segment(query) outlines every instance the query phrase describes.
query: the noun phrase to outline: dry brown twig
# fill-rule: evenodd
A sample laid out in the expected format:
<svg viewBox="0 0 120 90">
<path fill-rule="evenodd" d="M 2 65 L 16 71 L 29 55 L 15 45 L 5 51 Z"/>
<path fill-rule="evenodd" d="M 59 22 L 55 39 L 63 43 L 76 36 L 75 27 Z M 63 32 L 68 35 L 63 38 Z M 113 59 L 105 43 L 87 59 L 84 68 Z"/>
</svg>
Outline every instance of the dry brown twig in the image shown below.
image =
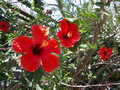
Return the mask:
<svg viewBox="0 0 120 90">
<path fill-rule="evenodd" d="M 5 50 L 5 51 L 10 49 L 12 48 L 7 48 L 9 47 L 5 48 L 0 48 L 0 50 Z"/>
<path fill-rule="evenodd" d="M 96 87 L 107 86 L 120 85 L 120 83 L 112 83 L 100 84 L 88 85 L 72 85 L 61 82 L 62 85 L 69 87 L 74 87 L 78 88 L 76 87 L 80 88 L 91 87 Z"/>
</svg>

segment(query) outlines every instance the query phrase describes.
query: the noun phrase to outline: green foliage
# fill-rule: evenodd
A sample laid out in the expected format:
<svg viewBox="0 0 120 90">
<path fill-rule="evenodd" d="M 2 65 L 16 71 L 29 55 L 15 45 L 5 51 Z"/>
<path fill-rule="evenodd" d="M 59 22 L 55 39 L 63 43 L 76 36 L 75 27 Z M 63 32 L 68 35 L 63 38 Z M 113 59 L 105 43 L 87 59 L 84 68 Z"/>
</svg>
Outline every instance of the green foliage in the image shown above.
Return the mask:
<svg viewBox="0 0 120 90">
<path fill-rule="evenodd" d="M 75 0 L 56 0 L 58 4 L 53 6 L 45 4 L 43 0 L 32 0 L 32 3 L 28 2 L 31 0 L 27 0 L 21 3 L 30 8 L 33 12 L 27 13 L 27 11 L 22 12 L 17 6 L 11 5 L 3 0 L 0 3 L 0 21 L 5 21 L 5 20 L 9 21 L 10 27 L 9 32 L 5 33 L 0 30 L 0 89 L 4 87 L 9 90 L 34 90 L 38 89 L 47 90 L 71 90 L 72 88 L 62 85 L 61 82 L 67 83 L 71 85 L 78 85 L 99 84 L 108 82 L 109 83 L 120 83 L 120 74 L 119 70 L 120 64 L 119 60 L 120 50 L 120 33 L 119 29 L 120 17 L 120 11 L 119 6 L 116 5 L 115 2 L 120 0 L 114 0 L 105 4 L 102 2 L 94 2 L 98 0 L 90 0 L 88 3 L 83 0 L 84 4 L 80 3 Z M 24 69 L 23 68 L 20 63 L 20 54 L 16 53 L 12 50 L 12 46 L 13 40 L 17 37 L 22 35 L 26 36 L 31 37 L 31 26 L 36 24 L 43 26 L 44 25 L 48 27 L 50 31 L 50 37 L 54 37 L 58 40 L 61 51 L 61 54 L 59 55 L 60 65 L 54 72 L 49 73 L 44 71 L 41 65 L 37 71 L 33 72 L 29 72 Z M 59 40 L 56 35 L 57 31 L 60 30 L 60 20 L 65 18 L 70 22 L 78 24 L 79 32 L 82 38 L 77 42 L 75 43 L 74 47 L 66 48 L 62 46 Z M 113 53 L 111 58 L 105 61 L 101 60 L 98 54 L 99 49 L 104 46 L 106 46 L 112 49 Z M 52 14 L 46 14 L 44 9 L 46 6 L 51 8 Z M 102 28 L 98 32 L 98 40 L 94 44 L 95 33 L 98 28 Z M 118 84 L 117 86 L 108 86 L 112 90 L 116 90 L 120 88 Z M 104 21 L 104 16 L 107 15 L 107 18 L 103 26 L 104 27 L 99 27 L 102 21 Z M 96 87 L 92 89 L 95 90 L 100 89 L 100 87 Z M 92 8 L 97 5 L 99 8 Z M 101 6 L 103 8 L 105 10 L 101 10 Z M 86 56 L 90 56 L 86 58 Z M 87 88 L 87 90 L 89 89 L 91 88 Z M 78 75 L 75 74 L 78 73 Z"/>
<path fill-rule="evenodd" d="M 102 2 L 96 2 L 95 6 L 96 5 L 100 7 L 103 7 L 104 5 L 104 3 Z"/>
</svg>

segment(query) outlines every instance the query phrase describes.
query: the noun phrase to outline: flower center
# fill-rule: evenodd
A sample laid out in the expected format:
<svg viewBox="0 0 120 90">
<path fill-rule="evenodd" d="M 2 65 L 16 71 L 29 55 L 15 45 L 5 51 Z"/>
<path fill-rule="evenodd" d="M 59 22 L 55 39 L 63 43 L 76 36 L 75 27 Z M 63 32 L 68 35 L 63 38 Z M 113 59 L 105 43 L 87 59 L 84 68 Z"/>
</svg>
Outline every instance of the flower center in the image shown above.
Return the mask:
<svg viewBox="0 0 120 90">
<path fill-rule="evenodd" d="M 63 38 L 68 39 L 68 36 L 66 35 L 64 36 L 63 37 Z"/>
<path fill-rule="evenodd" d="M 70 33 L 66 33 L 68 34 L 62 37 L 66 39 L 67 39 L 71 37 L 72 36 L 72 32 L 68 32 Z"/>
<path fill-rule="evenodd" d="M 106 53 L 108 52 L 104 52 L 104 55 L 108 54 Z"/>
<path fill-rule="evenodd" d="M 39 45 L 36 45 L 33 49 L 33 54 L 38 55 L 40 55 L 40 53 L 42 50 L 42 48 L 39 48 Z"/>
<path fill-rule="evenodd" d="M 2 27 L 3 28 L 6 26 L 3 24 Z"/>
</svg>

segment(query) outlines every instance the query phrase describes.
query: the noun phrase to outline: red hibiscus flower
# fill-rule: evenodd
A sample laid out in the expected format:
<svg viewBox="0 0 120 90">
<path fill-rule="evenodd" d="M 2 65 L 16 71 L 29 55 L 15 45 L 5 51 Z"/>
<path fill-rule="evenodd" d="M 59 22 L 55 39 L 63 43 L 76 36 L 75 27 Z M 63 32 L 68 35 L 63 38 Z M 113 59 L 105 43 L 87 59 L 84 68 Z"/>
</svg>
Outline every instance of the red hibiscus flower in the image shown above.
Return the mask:
<svg viewBox="0 0 120 90">
<path fill-rule="evenodd" d="M 57 35 L 61 42 L 64 47 L 73 47 L 76 41 L 77 43 L 80 39 L 81 38 L 80 35 L 78 28 L 78 27 L 75 23 L 71 23 L 69 22 L 65 19 L 64 19 L 60 21 L 60 26 L 61 30 L 57 33 Z"/>
<path fill-rule="evenodd" d="M 9 25 L 8 21 L 0 21 L 0 30 L 2 30 L 4 32 L 8 32 L 10 26 Z"/>
<path fill-rule="evenodd" d="M 106 60 L 106 59 L 111 57 L 112 51 L 112 49 L 108 48 L 104 46 L 104 47 L 101 48 L 98 52 L 98 53 L 101 57 L 102 60 Z"/>
<path fill-rule="evenodd" d="M 48 72 L 51 72 L 55 70 L 60 64 L 59 65 L 59 60 L 57 56 L 52 53 L 60 54 L 60 50 L 58 44 L 59 43 L 55 40 L 57 39 L 51 38 L 49 40 L 48 35 L 48 29 L 45 27 L 44 27 L 37 25 L 33 25 L 32 28 L 32 33 L 33 37 L 32 39 L 28 37 L 24 36 L 20 36 L 16 38 L 13 42 L 13 47 L 12 45 L 13 50 L 19 53 L 25 53 L 21 58 L 21 64 L 24 68 L 25 69 L 28 71 L 33 72 L 37 70 L 40 66 L 40 64 L 41 64 L 44 70 Z"/>
</svg>

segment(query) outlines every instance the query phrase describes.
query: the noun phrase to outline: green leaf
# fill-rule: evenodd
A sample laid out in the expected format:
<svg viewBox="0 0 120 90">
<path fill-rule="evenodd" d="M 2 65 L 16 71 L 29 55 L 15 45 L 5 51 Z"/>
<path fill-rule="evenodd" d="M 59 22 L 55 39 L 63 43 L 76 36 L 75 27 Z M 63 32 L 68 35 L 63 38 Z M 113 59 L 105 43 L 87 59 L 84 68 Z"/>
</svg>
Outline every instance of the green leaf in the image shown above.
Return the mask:
<svg viewBox="0 0 120 90">
<path fill-rule="evenodd" d="M 120 0 L 113 0 L 116 1 L 120 1 Z"/>
<path fill-rule="evenodd" d="M 4 13 L 3 8 L 0 8 L 0 15 L 2 15 Z"/>
<path fill-rule="evenodd" d="M 92 76 L 92 78 L 96 79 L 97 77 L 96 76 Z"/>
<path fill-rule="evenodd" d="M 76 19 L 72 22 L 75 23 L 78 25 L 79 28 L 80 23 L 80 19 Z"/>
<path fill-rule="evenodd" d="M 75 20 L 77 19 L 75 18 L 65 18 L 67 21 L 71 23 Z"/>
<path fill-rule="evenodd" d="M 80 19 L 76 18 L 65 18 L 68 22 L 72 23 L 76 23 L 78 26 L 79 28 L 80 23 Z"/>
<path fill-rule="evenodd" d="M 80 44 L 80 39 L 79 41 L 75 43 L 74 47 L 70 47 L 69 50 L 73 52 L 77 51 L 78 44 L 79 46 Z"/>
<path fill-rule="evenodd" d="M 97 18 L 97 15 L 95 13 L 89 12 L 85 14 L 88 14 L 86 15 L 93 18 Z"/>
<path fill-rule="evenodd" d="M 8 77 L 5 73 L 1 72 L 0 73 L 0 81 L 7 80 Z"/>
<path fill-rule="evenodd" d="M 81 44 L 80 47 L 83 48 L 88 48 L 88 45 L 86 44 Z"/>
<path fill-rule="evenodd" d="M 87 44 L 90 48 L 94 49 L 98 49 L 97 48 L 96 44 L 94 45 L 89 42 L 87 42 Z"/>
<path fill-rule="evenodd" d="M 110 6 L 110 2 L 108 2 L 104 5 L 109 6 Z"/>
<path fill-rule="evenodd" d="M 42 4 L 43 6 L 43 2 L 40 0 L 33 0 L 32 5 L 34 7 L 38 8 L 43 9 Z"/>
<path fill-rule="evenodd" d="M 100 12 L 100 9 L 98 8 L 94 9 L 97 11 L 95 12 Z"/>
<path fill-rule="evenodd" d="M 104 3 L 102 2 L 97 2 L 94 4 L 100 7 L 104 6 Z"/>
</svg>

